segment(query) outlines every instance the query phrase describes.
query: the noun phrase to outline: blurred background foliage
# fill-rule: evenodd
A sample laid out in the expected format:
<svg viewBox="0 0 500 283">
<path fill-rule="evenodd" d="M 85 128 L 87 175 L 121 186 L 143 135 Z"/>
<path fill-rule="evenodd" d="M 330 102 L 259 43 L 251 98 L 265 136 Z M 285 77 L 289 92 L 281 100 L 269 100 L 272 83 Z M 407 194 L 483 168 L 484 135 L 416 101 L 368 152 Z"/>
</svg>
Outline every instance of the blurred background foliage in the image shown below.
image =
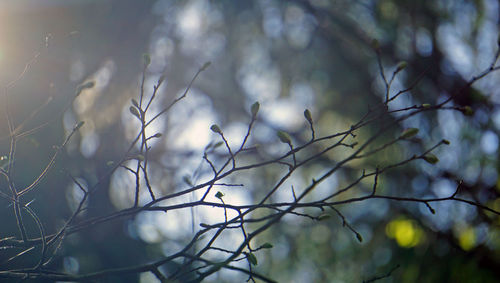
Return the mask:
<svg viewBox="0 0 500 283">
<path fill-rule="evenodd" d="M 49 176 L 29 197 L 48 231 L 55 232 L 83 197 L 67 175 L 68 171 L 84 184 L 93 185 L 108 169 L 107 162 L 118 160 L 136 133 L 138 124 L 129 113 L 130 99 L 138 95 L 142 68 L 142 53 L 150 53 L 152 63 L 147 70 L 146 95 L 162 74 L 166 80 L 152 114 L 181 94 L 198 68 L 208 61 L 213 63 L 199 78 L 185 100 L 151 126 L 148 134 L 163 133 L 154 143 L 151 157 L 151 181 L 158 194 L 172 193 L 186 187 L 182 179 L 187 174 L 195 183 L 207 177 L 200 168 L 204 147 L 218 137 L 208 129 L 213 122 L 221 126 L 231 145 L 242 141 L 250 117 L 249 106 L 259 100 L 262 109 L 251 142 L 260 145 L 260 154 L 248 155 L 249 159 L 286 152 L 284 145 L 276 146 L 275 130 L 286 130 L 299 142 L 309 138 L 302 111 L 311 108 L 319 136 L 347 129 L 372 106 L 384 99 L 384 87 L 378 69 L 371 39 L 378 39 L 383 64 L 391 74 L 401 60 L 409 64 L 394 81 L 393 94 L 420 79 L 418 85 L 392 103 L 391 109 L 425 103 L 436 104 L 454 94 L 453 105 L 473 107 L 474 115 L 468 118 L 458 112 L 442 111 L 414 117 L 404 122 L 399 128 L 419 127 L 418 136 L 366 160 L 360 160 L 332 176 L 313 193 L 316 198 L 351 182 L 361 169 L 394 162 L 446 137 L 452 145 L 438 149 L 439 164 L 432 166 L 420 160 L 388 172 L 379 178 L 380 191 L 393 196 L 445 197 L 454 192 L 459 180 L 464 180 L 460 195 L 499 210 L 500 206 L 498 138 L 500 127 L 500 107 L 499 74 L 493 73 L 469 88 L 461 89 L 467 81 L 488 67 L 498 47 L 499 3 L 493 0 L 460 1 L 450 0 L 401 1 L 381 0 L 206 1 L 142 1 L 120 0 L 92 1 L 42 1 L 1 1 L 0 6 L 0 82 L 3 87 L 15 78 L 38 50 L 44 50 L 22 80 L 10 91 L 12 115 L 17 124 L 52 97 L 34 121 L 27 123 L 26 130 L 47 121 L 51 124 L 19 142 L 15 176 L 19 187 L 30 183 L 76 122 L 84 119 L 86 123 Z M 275 248 L 259 253 L 257 270 L 281 282 L 357 282 L 384 274 L 400 265 L 385 282 L 498 282 L 500 267 L 499 217 L 465 204 L 450 202 L 432 203 L 437 214 L 432 215 L 424 204 L 372 200 L 338 207 L 365 239 L 361 245 L 336 217 L 320 223 L 289 216 L 258 239 L 273 244 Z M 129 219 L 106 223 L 70 236 L 54 265 L 67 272 L 78 273 L 147 262 L 179 250 L 193 232 L 191 217 L 220 219 L 221 210 L 201 209 L 168 214 L 143 213 Z M 92 195 L 82 219 L 132 206 L 134 177 L 119 169 Z M 233 180 L 246 186 L 245 191 L 225 190 L 226 202 L 249 203 L 272 185 L 281 169 L 241 172 Z M 346 153 L 337 151 L 304 169 L 289 184 L 299 189 Z M 17 233 L 11 206 L 2 203 L 0 238 Z M 94 79 L 97 87 L 84 91 L 64 114 L 60 111 L 72 99 L 76 85 Z M 211 282 L 240 282 L 246 279 L 242 274 L 224 271 L 206 279 Z M 4 118 L 0 123 L 2 155 L 8 155 L 7 125 Z M 152 273 L 119 279 L 125 281 L 155 282 Z M 371 183 L 362 184 L 349 197 L 370 189 Z M 378 128 L 364 128 L 358 135 L 366 137 Z M 150 201 L 145 191 L 140 202 Z M 290 199 L 287 191 L 280 198 Z M 0 261 L 9 257 L 0 253 Z M 236 239 L 226 238 L 226 244 Z"/>
</svg>

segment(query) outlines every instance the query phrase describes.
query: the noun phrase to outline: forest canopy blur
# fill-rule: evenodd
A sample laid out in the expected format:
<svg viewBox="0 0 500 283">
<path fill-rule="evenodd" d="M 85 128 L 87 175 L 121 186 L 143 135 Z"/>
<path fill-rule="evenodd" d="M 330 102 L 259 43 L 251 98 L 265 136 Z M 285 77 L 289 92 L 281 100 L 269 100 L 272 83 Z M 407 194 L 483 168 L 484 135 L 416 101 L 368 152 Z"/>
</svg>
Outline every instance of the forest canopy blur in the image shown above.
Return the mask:
<svg viewBox="0 0 500 283">
<path fill-rule="evenodd" d="M 256 1 L 161 0 L 155 1 L 45 1 L 4 1 L 0 3 L 0 84 L 2 88 L 0 111 L 0 211 L 0 277 L 41 281 L 166 282 L 238 282 L 249 280 L 259 282 L 372 282 L 382 278 L 387 282 L 498 282 L 500 267 L 499 214 L 500 208 L 499 149 L 500 111 L 499 72 L 499 3 L 493 0 L 461 1 L 330 0 Z"/>
</svg>

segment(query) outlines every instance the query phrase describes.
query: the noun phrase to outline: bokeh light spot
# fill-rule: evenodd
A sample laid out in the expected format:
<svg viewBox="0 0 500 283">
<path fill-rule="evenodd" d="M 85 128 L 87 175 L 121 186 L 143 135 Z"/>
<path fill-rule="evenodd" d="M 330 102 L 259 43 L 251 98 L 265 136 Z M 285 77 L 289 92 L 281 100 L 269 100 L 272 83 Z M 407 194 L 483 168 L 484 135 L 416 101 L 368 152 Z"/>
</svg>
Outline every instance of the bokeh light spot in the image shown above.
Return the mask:
<svg viewBox="0 0 500 283">
<path fill-rule="evenodd" d="M 410 220 L 406 219 L 397 219 L 390 222 L 386 225 L 386 235 L 391 238 L 395 239 L 399 246 L 406 248 L 410 248 L 416 246 L 422 242 L 424 237 L 424 233 L 422 229 L 418 225 L 415 221 Z"/>
<path fill-rule="evenodd" d="M 481 139 L 481 149 L 482 149 L 484 153 L 489 154 L 495 153 L 498 148 L 499 142 L 498 137 L 495 133 L 491 131 L 486 131 L 483 135 Z"/>
<path fill-rule="evenodd" d="M 459 234 L 458 239 L 459 244 L 462 249 L 466 251 L 470 250 L 475 247 L 476 243 L 476 235 L 475 231 L 473 227 L 466 227 L 468 228 L 462 230 Z"/>
</svg>

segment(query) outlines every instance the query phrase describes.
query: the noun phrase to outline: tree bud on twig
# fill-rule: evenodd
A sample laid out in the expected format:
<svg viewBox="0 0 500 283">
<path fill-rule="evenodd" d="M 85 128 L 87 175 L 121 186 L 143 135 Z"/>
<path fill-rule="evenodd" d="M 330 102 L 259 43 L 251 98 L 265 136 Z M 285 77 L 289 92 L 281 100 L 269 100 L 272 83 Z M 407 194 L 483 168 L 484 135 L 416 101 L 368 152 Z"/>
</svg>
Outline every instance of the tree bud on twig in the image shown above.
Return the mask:
<svg viewBox="0 0 500 283">
<path fill-rule="evenodd" d="M 357 233 L 356 234 L 357 239 L 360 243 L 363 242 L 363 238 L 362 238 L 361 234 Z"/>
<path fill-rule="evenodd" d="M 165 79 L 165 75 L 164 74 L 160 76 L 158 80 L 158 85 L 162 83 Z"/>
<path fill-rule="evenodd" d="M 256 103 L 252 104 L 251 109 L 251 113 L 253 118 L 255 118 L 259 110 L 260 106 L 259 102 L 254 102 Z"/>
<path fill-rule="evenodd" d="M 80 121 L 75 127 L 74 129 L 75 131 L 79 129 L 83 126 L 85 122 L 84 121 Z"/>
<path fill-rule="evenodd" d="M 399 61 L 397 68 L 395 72 L 397 73 L 406 68 L 407 66 L 407 62 L 405 61 L 401 61 L 400 63 Z"/>
<path fill-rule="evenodd" d="M 461 110 L 464 115 L 469 116 L 473 116 L 474 112 L 472 108 L 470 106 L 466 106 L 461 109 Z"/>
<path fill-rule="evenodd" d="M 221 199 L 222 199 L 222 198 L 224 195 L 222 192 L 218 191 L 215 195 L 216 198 Z"/>
<path fill-rule="evenodd" d="M 290 145 L 291 143 L 291 138 L 288 133 L 287 133 L 283 131 L 279 131 L 278 130 L 277 135 L 281 142 L 285 143 Z"/>
<path fill-rule="evenodd" d="M 252 265 L 256 265 L 258 264 L 256 256 L 252 253 L 248 253 L 248 257 L 247 255 L 248 260 Z"/>
<path fill-rule="evenodd" d="M 219 126 L 215 124 L 214 124 L 209 128 L 215 133 L 222 134 L 222 132 Z"/>
<path fill-rule="evenodd" d="M 129 110 L 131 113 L 132 114 L 138 118 L 139 119 L 141 119 L 141 116 L 137 108 L 133 106 L 130 106 Z"/>
<path fill-rule="evenodd" d="M 433 165 L 439 162 L 439 159 L 433 154 L 429 153 L 424 156 L 423 157 L 424 160 L 430 164 L 434 164 Z"/>
<path fill-rule="evenodd" d="M 191 179 L 189 175 L 184 175 L 186 176 L 182 176 L 184 177 L 182 178 L 185 183 L 190 186 L 191 186 L 193 185 Z"/>
<path fill-rule="evenodd" d="M 145 67 L 149 66 L 149 65 L 151 62 L 151 58 L 149 54 L 148 53 L 144 53 L 143 56 L 143 62 Z"/>
<path fill-rule="evenodd" d="M 273 248 L 273 245 L 270 243 L 267 242 L 263 244 L 260 248 L 264 249 L 268 249 Z"/>
<path fill-rule="evenodd" d="M 412 137 L 419 133 L 419 129 L 417 128 L 408 128 L 403 131 L 400 137 L 402 139 L 407 139 Z"/>
<path fill-rule="evenodd" d="M 327 219 L 331 218 L 331 215 L 327 214 L 322 214 L 318 216 L 317 219 L 319 221 L 327 220 Z"/>
<path fill-rule="evenodd" d="M 205 63 L 200 69 L 200 71 L 203 71 L 211 65 L 211 62 L 209 61 Z"/>
<path fill-rule="evenodd" d="M 304 116 L 309 123 L 312 124 L 313 122 L 311 113 L 309 109 L 305 109 L 304 114 Z"/>
<path fill-rule="evenodd" d="M 93 81 L 88 81 L 88 82 L 78 85 L 76 89 L 76 96 L 78 96 L 82 91 L 86 89 L 93 88 L 95 86 L 95 82 Z"/>
</svg>

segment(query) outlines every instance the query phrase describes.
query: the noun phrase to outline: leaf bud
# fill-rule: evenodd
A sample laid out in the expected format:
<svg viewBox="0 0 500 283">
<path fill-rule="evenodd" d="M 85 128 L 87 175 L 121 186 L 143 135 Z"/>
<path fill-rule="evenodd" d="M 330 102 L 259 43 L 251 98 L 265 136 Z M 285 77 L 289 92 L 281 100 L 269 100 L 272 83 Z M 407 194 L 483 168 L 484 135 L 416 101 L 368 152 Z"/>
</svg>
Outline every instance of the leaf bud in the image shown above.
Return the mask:
<svg viewBox="0 0 500 283">
<path fill-rule="evenodd" d="M 313 122 L 312 116 L 310 111 L 309 109 L 305 109 L 304 114 L 304 116 L 309 123 L 312 124 Z"/>
<path fill-rule="evenodd" d="M 224 195 L 222 192 L 218 191 L 215 195 L 215 197 L 222 200 L 222 198 Z"/>
<path fill-rule="evenodd" d="M 270 243 L 267 242 L 263 244 L 260 248 L 264 249 L 268 249 L 273 248 L 273 245 Z"/>
<path fill-rule="evenodd" d="M 258 263 L 256 256 L 252 253 L 248 253 L 247 257 L 249 262 L 253 265 L 257 265 Z"/>
<path fill-rule="evenodd" d="M 209 128 L 215 133 L 222 134 L 222 132 L 219 126 L 215 124 L 214 124 Z"/>
<path fill-rule="evenodd" d="M 78 96 L 82 91 L 86 89 L 93 88 L 95 86 L 95 82 L 93 81 L 88 81 L 88 82 L 78 85 L 76 89 L 76 96 Z"/>
<path fill-rule="evenodd" d="M 395 72 L 397 73 L 401 71 L 407 67 L 407 63 L 406 61 L 402 61 L 398 63 L 397 68 Z"/>
<path fill-rule="evenodd" d="M 211 226 L 205 223 L 200 223 L 199 225 L 204 228 L 210 228 Z"/>
<path fill-rule="evenodd" d="M 139 119 L 141 119 L 139 111 L 136 107 L 132 106 L 130 106 L 129 110 L 131 113 L 132 114 L 138 118 Z"/>
<path fill-rule="evenodd" d="M 182 176 L 184 177 L 182 178 L 184 182 L 185 183 L 190 186 L 191 186 L 193 185 L 191 179 L 189 175 L 184 175 L 186 176 Z"/>
<path fill-rule="evenodd" d="M 319 221 L 327 220 L 327 219 L 331 218 L 331 215 L 327 214 L 322 214 L 318 216 L 317 219 Z"/>
<path fill-rule="evenodd" d="M 259 110 L 260 106 L 259 102 L 254 102 L 256 103 L 252 104 L 251 109 L 251 113 L 253 118 L 255 118 Z"/>
<path fill-rule="evenodd" d="M 138 108 L 139 108 L 139 104 L 138 104 L 137 100 L 132 98 L 131 101 L 134 106 Z"/>
<path fill-rule="evenodd" d="M 79 129 L 83 126 L 85 122 L 84 121 L 80 121 L 75 127 L 74 129 L 75 131 Z"/>
<path fill-rule="evenodd" d="M 461 110 L 464 115 L 469 116 L 473 116 L 474 112 L 472 108 L 470 106 L 466 106 L 461 109 Z"/>
<path fill-rule="evenodd" d="M 151 62 L 151 58 L 149 54 L 148 53 L 144 53 L 143 56 L 143 62 L 145 67 L 149 66 L 149 65 Z"/>
<path fill-rule="evenodd" d="M 419 133 L 419 129 L 417 128 L 408 128 L 403 131 L 400 137 L 402 139 L 407 139 L 412 137 Z"/>
<path fill-rule="evenodd" d="M 429 153 L 424 156 L 423 157 L 424 160 L 430 164 L 435 164 L 439 162 L 439 159 L 433 154 Z"/>
<path fill-rule="evenodd" d="M 160 76 L 158 80 L 158 83 L 156 84 L 160 85 L 165 79 L 165 75 L 164 74 Z"/>
<path fill-rule="evenodd" d="M 356 232 L 356 236 L 357 240 L 361 243 L 363 242 L 363 238 L 362 238 L 361 234 L 360 234 Z"/>
<path fill-rule="evenodd" d="M 287 133 L 283 131 L 278 131 L 277 134 L 278 137 L 282 143 L 285 143 L 290 145 L 291 143 L 291 138 L 288 133 Z"/>
<path fill-rule="evenodd" d="M 432 207 L 428 206 L 429 210 L 432 214 L 436 214 L 436 212 Z"/>
<path fill-rule="evenodd" d="M 213 145 L 214 150 L 215 149 L 223 145 L 224 144 L 221 140 L 221 142 L 218 142 Z"/>
<path fill-rule="evenodd" d="M 203 71 L 211 65 L 211 62 L 209 61 L 205 63 L 200 69 L 200 71 Z"/>
</svg>

